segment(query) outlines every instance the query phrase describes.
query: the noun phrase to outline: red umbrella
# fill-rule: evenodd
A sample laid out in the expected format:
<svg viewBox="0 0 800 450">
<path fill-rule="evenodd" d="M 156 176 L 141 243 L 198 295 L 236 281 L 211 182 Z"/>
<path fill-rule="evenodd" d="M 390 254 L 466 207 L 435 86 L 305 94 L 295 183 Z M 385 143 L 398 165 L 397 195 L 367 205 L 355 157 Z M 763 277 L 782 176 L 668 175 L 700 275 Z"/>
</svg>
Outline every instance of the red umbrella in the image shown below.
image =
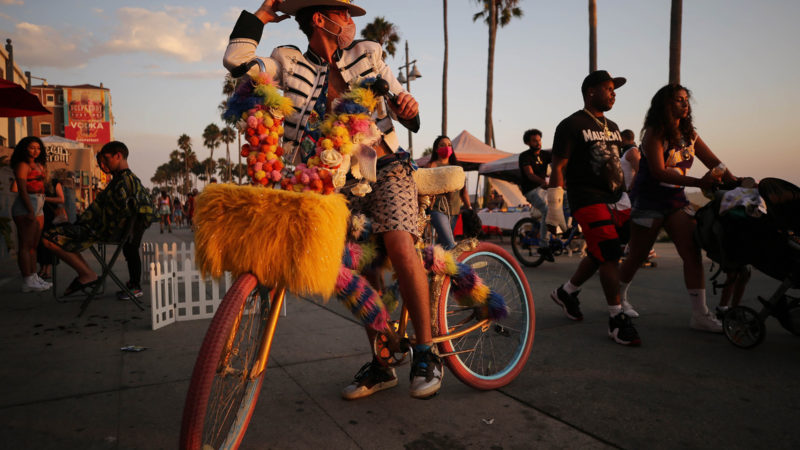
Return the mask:
<svg viewBox="0 0 800 450">
<path fill-rule="evenodd" d="M 43 106 L 37 97 L 18 84 L 0 78 L 0 117 L 22 117 L 49 114 L 52 113 Z"/>
</svg>

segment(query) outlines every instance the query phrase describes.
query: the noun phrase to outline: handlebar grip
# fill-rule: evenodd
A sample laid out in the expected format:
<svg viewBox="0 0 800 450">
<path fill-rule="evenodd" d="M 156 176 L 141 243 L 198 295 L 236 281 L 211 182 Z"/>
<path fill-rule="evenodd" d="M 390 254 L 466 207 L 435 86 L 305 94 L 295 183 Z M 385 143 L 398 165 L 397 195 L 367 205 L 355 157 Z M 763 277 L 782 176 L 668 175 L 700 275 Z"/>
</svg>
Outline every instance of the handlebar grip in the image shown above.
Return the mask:
<svg viewBox="0 0 800 450">
<path fill-rule="evenodd" d="M 251 60 L 241 64 L 237 66 L 230 70 L 231 75 L 235 78 L 239 78 L 244 75 L 255 65 L 259 65 L 260 71 L 265 71 L 266 67 L 264 63 L 259 58 L 255 58 Z"/>
<path fill-rule="evenodd" d="M 378 77 L 375 81 L 369 88 L 373 93 L 374 95 L 387 98 L 390 102 L 396 102 L 396 96 L 390 92 L 389 84 L 385 79 Z M 419 115 L 416 115 L 414 118 L 406 120 L 402 119 L 397 119 L 401 124 L 415 134 L 419 131 L 421 124 Z"/>
</svg>

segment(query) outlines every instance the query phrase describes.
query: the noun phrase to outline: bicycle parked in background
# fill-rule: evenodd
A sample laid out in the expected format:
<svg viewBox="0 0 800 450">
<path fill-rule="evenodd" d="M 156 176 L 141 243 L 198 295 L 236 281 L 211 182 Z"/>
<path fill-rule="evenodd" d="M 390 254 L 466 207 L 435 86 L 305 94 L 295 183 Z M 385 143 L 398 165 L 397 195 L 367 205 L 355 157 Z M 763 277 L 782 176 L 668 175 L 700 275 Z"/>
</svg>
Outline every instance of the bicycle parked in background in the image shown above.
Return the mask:
<svg viewBox="0 0 800 450">
<path fill-rule="evenodd" d="M 549 242 L 542 242 L 541 235 L 541 221 L 537 218 L 528 217 L 519 220 L 513 227 L 511 238 L 511 244 L 514 255 L 524 265 L 528 267 L 537 267 L 547 260 L 554 263 L 554 256 L 559 256 L 565 252 L 580 251 L 583 241 L 579 226 L 576 221 L 569 217 L 567 222 L 572 224 L 559 238 L 554 232 L 550 234 Z M 565 216 L 569 212 L 565 211 Z"/>
</svg>

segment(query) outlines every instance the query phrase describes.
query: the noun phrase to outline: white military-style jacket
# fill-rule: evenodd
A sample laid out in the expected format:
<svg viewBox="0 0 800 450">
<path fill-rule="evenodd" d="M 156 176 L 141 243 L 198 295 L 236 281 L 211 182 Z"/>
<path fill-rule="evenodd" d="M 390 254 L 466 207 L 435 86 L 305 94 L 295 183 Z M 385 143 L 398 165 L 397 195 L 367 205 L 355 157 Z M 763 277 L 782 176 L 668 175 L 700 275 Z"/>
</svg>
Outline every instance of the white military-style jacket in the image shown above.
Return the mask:
<svg viewBox="0 0 800 450">
<path fill-rule="evenodd" d="M 256 75 L 260 69 L 258 65 L 247 68 L 247 64 L 257 58 L 262 61 L 268 74 L 295 106 L 295 113 L 285 118 L 284 127 L 284 147 L 295 147 L 302 139 L 306 123 L 321 92 L 328 75 L 328 64 L 309 48 L 304 54 L 295 46 L 282 46 L 275 48 L 269 58 L 256 56 L 255 52 L 262 35 L 264 24 L 253 14 L 243 10 L 231 34 L 222 64 L 235 76 L 242 76 L 248 69 L 250 75 Z M 365 40 L 358 40 L 343 50 L 337 50 L 334 60 L 345 82 L 349 84 L 359 78 L 380 76 L 388 82 L 392 94 L 398 94 L 404 90 L 382 58 L 382 46 L 376 42 Z M 392 122 L 393 115 L 382 101 L 377 109 L 376 124 L 384 136 L 384 141 L 392 151 L 396 151 L 399 146 Z"/>
</svg>

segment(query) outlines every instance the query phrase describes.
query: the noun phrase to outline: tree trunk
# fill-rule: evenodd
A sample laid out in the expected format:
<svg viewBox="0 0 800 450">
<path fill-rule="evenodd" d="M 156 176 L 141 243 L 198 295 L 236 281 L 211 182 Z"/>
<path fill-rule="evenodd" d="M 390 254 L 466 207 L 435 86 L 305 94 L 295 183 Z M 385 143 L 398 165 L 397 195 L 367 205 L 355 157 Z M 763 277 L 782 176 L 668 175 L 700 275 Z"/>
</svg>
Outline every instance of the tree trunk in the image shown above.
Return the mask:
<svg viewBox="0 0 800 450">
<path fill-rule="evenodd" d="M 227 163 L 226 170 L 226 182 L 232 182 L 231 164 L 230 155 L 230 142 L 227 142 L 230 138 L 226 138 L 226 156 Z"/>
<path fill-rule="evenodd" d="M 242 183 L 242 177 L 241 146 L 242 148 L 241 139 L 241 134 L 237 127 L 237 144 L 238 164 L 237 168 L 238 176 L 238 184 L 241 185 Z"/>
<path fill-rule="evenodd" d="M 490 8 L 488 57 L 487 70 L 487 88 L 486 97 L 485 120 L 485 137 L 484 141 L 487 145 L 491 145 L 493 132 L 492 113 L 493 91 L 493 67 L 497 25 L 497 0 L 490 0 Z"/>
<path fill-rule="evenodd" d="M 597 70 L 597 21 L 596 0 L 589 0 L 588 4 L 589 10 L 589 73 L 593 72 Z"/>
<path fill-rule="evenodd" d="M 680 84 L 680 71 L 681 49 L 682 15 L 682 0 L 672 0 L 671 7 L 670 34 L 669 61 L 669 84 Z"/>
<path fill-rule="evenodd" d="M 443 18 L 444 40 L 444 56 L 443 65 L 442 88 L 442 114 L 441 135 L 447 136 L 447 103 L 448 59 L 448 51 L 449 47 L 448 40 L 447 13 L 447 0 L 443 0 Z"/>
</svg>

